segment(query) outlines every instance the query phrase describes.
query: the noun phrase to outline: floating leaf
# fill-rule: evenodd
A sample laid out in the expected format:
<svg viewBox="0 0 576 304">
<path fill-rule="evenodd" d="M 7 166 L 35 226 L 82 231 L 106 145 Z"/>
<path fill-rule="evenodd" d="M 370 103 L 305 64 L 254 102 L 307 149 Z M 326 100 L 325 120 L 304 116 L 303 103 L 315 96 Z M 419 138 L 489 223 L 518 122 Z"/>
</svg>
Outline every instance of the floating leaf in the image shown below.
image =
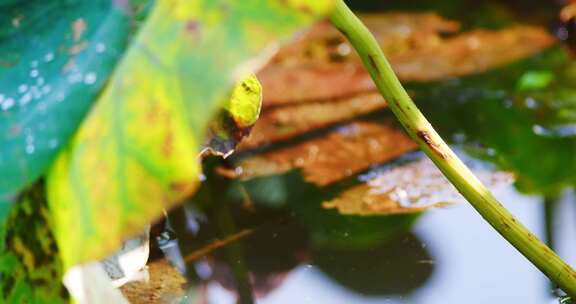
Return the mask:
<svg viewBox="0 0 576 304">
<path fill-rule="evenodd" d="M 0 171 L 3 176 L 0 180 L 0 215 L 6 212 L 8 206 L 4 202 L 12 200 L 19 191 L 44 173 L 59 151 L 67 142 L 82 120 L 120 57 L 130 36 L 133 23 L 131 7 L 107 0 L 90 1 L 22 1 L 12 4 L 0 4 L 0 10 L 3 16 L 0 20 L 0 103 Z"/>
<path fill-rule="evenodd" d="M 153 220 L 195 190 L 199 182 L 199 154 L 209 121 L 225 99 L 229 97 L 229 88 L 267 57 L 256 57 L 265 49 L 275 48 L 278 37 L 286 37 L 294 31 L 311 23 L 330 8 L 330 1 L 315 1 L 311 3 L 296 1 L 273 1 L 257 0 L 237 2 L 239 1 L 158 1 L 141 30 L 94 107 L 69 145 L 55 162 L 48 177 L 48 192 L 51 211 L 54 217 L 55 233 L 66 267 L 85 261 L 103 258 L 117 248 L 123 239 L 142 230 L 145 224 Z"/>
<path fill-rule="evenodd" d="M 181 299 L 184 295 L 184 287 L 186 283 L 186 279 L 172 266 L 166 261 L 161 260 L 159 261 L 155 261 L 149 264 L 150 280 L 149 282 L 133 282 L 121 287 L 122 292 L 131 303 L 174 303 Z"/>
<path fill-rule="evenodd" d="M 302 169 L 306 180 L 320 186 L 324 186 L 343 179 L 366 169 L 375 164 L 390 160 L 416 148 L 416 144 L 407 137 L 392 121 L 388 120 L 384 122 L 366 122 L 358 121 L 336 128 L 321 136 L 303 141 L 290 146 L 277 148 L 267 152 L 242 158 L 236 163 L 238 167 L 235 171 L 240 173 L 240 177 L 246 179 L 261 176 L 280 174 L 295 169 Z"/>
<path fill-rule="evenodd" d="M 239 150 L 244 150 L 279 141 L 288 139 L 295 136 L 353 118 L 357 116 L 369 113 L 386 107 L 386 103 L 379 93 L 372 92 L 334 100 L 326 102 L 305 103 L 276 107 L 266 110 L 256 124 L 253 130 L 247 138 L 240 143 Z"/>
<path fill-rule="evenodd" d="M 345 190 L 336 198 L 323 204 L 323 208 L 336 208 L 341 214 L 366 215 L 383 215 L 401 213 L 410 213 L 421 212 L 427 208 L 466 201 L 430 160 L 421 153 L 405 155 L 397 160 L 380 168 L 376 168 L 358 177 L 361 184 L 353 186 Z M 493 191 L 498 187 L 510 185 L 514 179 L 510 173 L 494 171 L 470 159 L 466 162 L 479 179 Z"/>
<path fill-rule="evenodd" d="M 353 50 L 343 35 L 329 23 L 319 23 L 296 42 L 283 48 L 273 60 L 272 64 L 263 69 L 258 75 L 265 88 L 264 95 L 266 105 L 302 102 L 308 100 L 326 99 L 336 97 L 343 97 L 368 90 L 375 90 L 373 82 L 358 59 L 353 54 Z M 422 46 L 430 43 L 437 44 L 440 39 L 440 34 L 458 31 L 459 25 L 452 21 L 446 20 L 434 14 L 412 13 L 391 13 L 378 15 L 367 15 L 360 17 L 366 22 L 379 41 L 381 46 L 387 54 L 392 54 L 404 52 L 417 46 Z"/>
<path fill-rule="evenodd" d="M 543 29 L 538 27 L 519 25 L 496 31 L 490 30 L 477 30 L 455 34 L 459 25 L 430 14 L 409 14 L 401 15 L 391 14 L 380 16 L 368 16 L 368 25 L 375 34 L 397 75 L 402 81 L 431 81 L 483 72 L 537 54 L 554 43 L 554 38 Z M 358 56 L 352 52 L 344 37 L 333 29 L 321 24 L 306 36 L 297 44 L 280 53 L 273 64 L 262 70 L 258 75 L 265 88 L 264 92 L 265 106 L 338 98 L 376 89 Z M 391 22 L 398 22 L 397 26 L 391 26 Z M 442 36 L 442 32 L 452 34 Z"/>
<path fill-rule="evenodd" d="M 492 161 L 501 169 L 513 173 L 516 178 L 516 184 L 521 191 L 552 194 L 576 184 L 576 142 L 574 128 L 576 117 L 568 114 L 575 109 L 574 78 L 569 76 L 574 68 L 567 57 L 565 52 L 559 48 L 553 48 L 539 55 L 503 68 L 479 75 L 464 77 L 456 81 L 445 81 L 426 84 L 410 84 L 409 88 L 418 104 L 443 137 L 463 145 L 466 150 L 481 158 Z M 544 88 L 529 90 L 517 90 L 523 75 L 532 71 L 551 71 L 555 79 Z"/>
</svg>

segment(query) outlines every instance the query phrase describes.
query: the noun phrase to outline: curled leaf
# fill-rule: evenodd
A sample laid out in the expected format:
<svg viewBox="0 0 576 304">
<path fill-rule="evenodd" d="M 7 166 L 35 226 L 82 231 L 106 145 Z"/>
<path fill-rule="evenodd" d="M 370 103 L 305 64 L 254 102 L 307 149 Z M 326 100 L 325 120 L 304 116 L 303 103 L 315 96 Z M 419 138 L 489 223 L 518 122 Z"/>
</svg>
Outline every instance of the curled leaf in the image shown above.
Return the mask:
<svg viewBox="0 0 576 304">
<path fill-rule="evenodd" d="M 260 115 L 260 111 L 262 100 L 262 88 L 255 75 L 250 75 L 249 77 L 239 82 L 235 87 L 230 98 L 216 116 L 210 123 L 205 149 L 214 154 L 226 156 L 230 155 L 234 150 L 237 144 L 248 134 Z"/>
</svg>

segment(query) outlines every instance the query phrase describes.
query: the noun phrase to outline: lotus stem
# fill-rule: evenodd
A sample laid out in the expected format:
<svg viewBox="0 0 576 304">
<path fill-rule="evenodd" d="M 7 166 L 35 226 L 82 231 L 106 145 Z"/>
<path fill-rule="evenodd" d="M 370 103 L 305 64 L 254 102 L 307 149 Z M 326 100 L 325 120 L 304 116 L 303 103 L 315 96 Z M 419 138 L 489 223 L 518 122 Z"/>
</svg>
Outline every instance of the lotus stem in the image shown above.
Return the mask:
<svg viewBox="0 0 576 304">
<path fill-rule="evenodd" d="M 410 136 L 466 199 L 488 223 L 522 254 L 570 296 L 576 297 L 576 272 L 514 217 L 490 192 L 474 175 L 441 138 L 417 107 L 399 81 L 376 40 L 370 32 L 348 7 L 343 0 L 335 0 L 335 7 L 330 17 L 332 23 L 349 41 L 359 55 L 377 87 L 392 111 Z"/>
</svg>

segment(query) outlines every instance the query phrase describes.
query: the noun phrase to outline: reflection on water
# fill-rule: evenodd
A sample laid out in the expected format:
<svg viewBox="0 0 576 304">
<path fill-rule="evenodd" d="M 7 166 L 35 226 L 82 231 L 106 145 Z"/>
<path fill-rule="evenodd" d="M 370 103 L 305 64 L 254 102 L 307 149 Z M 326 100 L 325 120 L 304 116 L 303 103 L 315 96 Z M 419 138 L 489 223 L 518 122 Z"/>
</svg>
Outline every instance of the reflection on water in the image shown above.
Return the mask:
<svg viewBox="0 0 576 304">
<path fill-rule="evenodd" d="M 466 203 L 419 214 L 368 217 L 341 215 L 335 209 L 322 209 L 322 204 L 359 182 L 359 177 L 370 169 L 324 187 L 307 183 L 298 170 L 239 182 L 211 175 L 207 169 L 207 179 L 194 200 L 194 212 L 174 212 L 171 216 L 184 255 L 201 250 L 216 239 L 225 239 L 242 229 L 253 229 L 241 241 L 212 249 L 208 255 L 188 263 L 188 277 L 196 296 L 208 303 L 348 303 L 558 303 L 546 278 L 502 238 Z M 558 189 L 574 184 L 576 140 L 573 136 L 552 137 L 534 132 L 532 126 L 541 120 L 542 125 L 549 125 L 562 115 L 550 108 L 543 112 L 536 112 L 517 101 L 525 99 L 525 91 L 516 91 L 516 81 L 527 67 L 535 69 L 564 58 L 557 47 L 541 55 L 494 72 L 427 85 L 410 85 L 416 100 L 445 138 L 451 138 L 473 156 L 493 161 L 498 167 L 513 171 L 517 178 L 516 186 L 527 191 L 544 192 L 553 197 Z M 541 197 L 524 197 L 509 187 L 495 193 L 518 218 L 543 239 L 552 240 L 560 255 L 572 265 L 576 265 L 576 208 L 573 194 L 567 195 L 555 209 L 555 216 L 547 215 Z M 385 109 L 375 115 L 390 115 Z M 537 99 L 543 106 L 547 97 Z M 556 232 L 547 234 L 546 227 Z"/>
<path fill-rule="evenodd" d="M 354 172 L 343 179 L 322 187 L 305 181 L 300 171 L 296 170 L 239 182 L 209 175 L 193 202 L 171 213 L 170 217 L 187 266 L 186 274 L 189 280 L 189 302 L 223 304 L 234 303 L 438 303 L 558 303 L 550 283 L 541 273 L 502 238 L 467 204 L 459 204 L 418 214 L 407 214 L 363 217 L 339 214 L 335 209 L 322 209 L 322 203 L 334 199 L 339 193 L 359 183 L 358 177 L 370 172 L 368 167 L 362 172 Z M 502 187 L 495 194 L 530 230 L 552 243 L 555 250 L 571 265 L 576 265 L 576 194 L 568 193 L 555 205 L 552 198 L 562 189 L 573 186 L 576 180 L 576 138 L 574 132 L 576 93 L 573 84 L 576 79 L 576 67 L 560 47 L 553 47 L 539 55 L 487 73 L 426 84 L 407 84 L 410 93 L 444 138 L 450 139 L 475 157 L 491 161 L 500 169 L 511 171 L 516 177 L 516 187 L 528 192 L 548 194 L 547 204 L 538 196 L 521 195 L 512 187 Z M 402 178 L 414 181 L 416 175 L 406 175 L 406 166 L 384 184 L 387 190 Z M 392 115 L 386 110 L 359 118 L 367 121 L 387 119 Z M 296 139 L 304 142 L 322 132 Z M 475 22 L 495 21 L 479 18 Z M 417 186 L 424 186 L 422 182 L 413 182 Z M 422 175 L 419 167 L 414 172 Z"/>
<path fill-rule="evenodd" d="M 251 281 L 257 303 L 494 303 L 557 303 L 557 299 L 552 297 L 547 279 L 503 239 L 495 236 L 494 232 L 466 203 L 430 211 L 419 219 L 410 233 L 402 234 L 390 241 L 366 250 L 339 248 L 317 248 L 307 239 L 305 230 L 298 228 L 295 222 L 283 222 L 260 231 L 240 242 L 244 251 L 244 260 L 251 274 Z M 217 251 L 214 258 L 203 259 L 202 265 L 209 261 L 211 275 L 207 277 L 201 297 L 209 303 L 221 304 L 236 303 L 236 293 L 229 267 L 221 256 L 223 252 Z M 576 208 L 572 195 L 567 195 L 560 203 L 556 210 L 557 220 L 554 227 L 563 227 L 555 235 L 558 252 L 569 264 L 576 265 Z M 532 230 L 543 238 L 545 228 L 541 202 L 539 198 L 520 195 L 511 188 L 496 194 L 510 210 L 515 214 Z"/>
</svg>

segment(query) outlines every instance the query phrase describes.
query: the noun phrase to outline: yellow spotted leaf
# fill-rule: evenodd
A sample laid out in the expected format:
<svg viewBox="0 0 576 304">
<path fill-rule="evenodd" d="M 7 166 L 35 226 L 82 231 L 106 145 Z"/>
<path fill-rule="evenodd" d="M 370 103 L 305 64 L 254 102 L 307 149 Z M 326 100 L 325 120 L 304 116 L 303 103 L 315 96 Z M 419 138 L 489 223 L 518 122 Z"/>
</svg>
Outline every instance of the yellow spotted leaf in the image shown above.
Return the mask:
<svg viewBox="0 0 576 304">
<path fill-rule="evenodd" d="M 199 181 L 200 167 L 198 154 L 202 147 L 210 120 L 231 94 L 230 88 L 239 80 L 247 76 L 268 58 L 279 42 L 328 13 L 330 0 L 316 0 L 313 5 L 305 1 L 254 0 L 190 1 L 158 1 L 93 108 L 69 144 L 58 157 L 48 175 L 48 196 L 57 240 L 66 268 L 86 261 L 100 259 L 114 252 L 127 237 L 141 232 L 145 224 L 159 217 L 164 209 L 168 209 L 195 191 Z"/>
</svg>

